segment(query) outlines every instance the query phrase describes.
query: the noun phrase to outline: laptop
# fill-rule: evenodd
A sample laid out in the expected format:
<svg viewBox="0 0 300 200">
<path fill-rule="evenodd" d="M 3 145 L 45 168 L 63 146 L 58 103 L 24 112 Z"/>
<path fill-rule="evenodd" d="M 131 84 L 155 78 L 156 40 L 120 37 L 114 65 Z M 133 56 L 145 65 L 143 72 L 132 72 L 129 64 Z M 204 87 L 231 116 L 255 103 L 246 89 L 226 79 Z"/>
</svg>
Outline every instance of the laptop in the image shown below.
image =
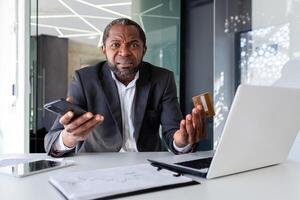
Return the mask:
<svg viewBox="0 0 300 200">
<path fill-rule="evenodd" d="M 287 156 L 300 127 L 300 89 L 263 86 L 240 85 L 237 90 L 226 122 L 218 145 L 215 151 L 198 152 L 187 154 L 176 155 L 164 158 L 149 160 L 153 166 L 164 168 L 174 171 L 184 173 L 200 176 L 208 179 L 233 174 L 264 167 L 278 164 L 284 161 Z"/>
</svg>

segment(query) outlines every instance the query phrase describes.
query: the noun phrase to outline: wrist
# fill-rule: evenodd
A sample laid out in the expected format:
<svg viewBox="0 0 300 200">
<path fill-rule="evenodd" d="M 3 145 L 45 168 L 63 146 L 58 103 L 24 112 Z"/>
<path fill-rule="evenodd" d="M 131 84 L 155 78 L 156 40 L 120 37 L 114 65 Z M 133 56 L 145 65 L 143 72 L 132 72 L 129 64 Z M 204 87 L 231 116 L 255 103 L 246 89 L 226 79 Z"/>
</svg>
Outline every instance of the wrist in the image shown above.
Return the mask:
<svg viewBox="0 0 300 200">
<path fill-rule="evenodd" d="M 173 140 L 173 147 L 177 152 L 182 153 L 187 153 L 192 151 L 192 145 L 190 144 L 185 145 L 187 146 L 182 147 L 178 147 L 174 142 Z"/>
<path fill-rule="evenodd" d="M 181 148 L 186 146 L 187 144 L 188 146 L 188 142 L 184 140 L 186 139 L 184 138 L 183 137 L 183 133 L 180 132 L 180 130 L 177 130 L 174 135 L 173 138 L 173 142 L 177 147 Z"/>
<path fill-rule="evenodd" d="M 68 148 L 73 148 L 77 145 L 77 141 L 73 138 L 69 136 L 68 135 L 66 131 L 64 129 L 61 133 L 62 135 L 62 139 L 63 145 L 67 147 Z"/>
</svg>

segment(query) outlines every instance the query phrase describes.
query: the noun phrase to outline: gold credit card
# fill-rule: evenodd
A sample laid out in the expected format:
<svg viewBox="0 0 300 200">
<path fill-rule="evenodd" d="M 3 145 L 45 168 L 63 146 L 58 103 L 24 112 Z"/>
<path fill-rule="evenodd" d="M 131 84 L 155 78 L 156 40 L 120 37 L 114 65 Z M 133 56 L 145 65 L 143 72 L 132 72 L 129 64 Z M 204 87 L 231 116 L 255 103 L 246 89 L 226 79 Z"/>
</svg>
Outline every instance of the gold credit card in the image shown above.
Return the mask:
<svg viewBox="0 0 300 200">
<path fill-rule="evenodd" d="M 215 114 L 213 106 L 212 101 L 208 92 L 192 97 L 193 102 L 195 107 L 198 105 L 201 105 L 203 108 L 206 114 L 206 117 L 213 117 Z"/>
</svg>

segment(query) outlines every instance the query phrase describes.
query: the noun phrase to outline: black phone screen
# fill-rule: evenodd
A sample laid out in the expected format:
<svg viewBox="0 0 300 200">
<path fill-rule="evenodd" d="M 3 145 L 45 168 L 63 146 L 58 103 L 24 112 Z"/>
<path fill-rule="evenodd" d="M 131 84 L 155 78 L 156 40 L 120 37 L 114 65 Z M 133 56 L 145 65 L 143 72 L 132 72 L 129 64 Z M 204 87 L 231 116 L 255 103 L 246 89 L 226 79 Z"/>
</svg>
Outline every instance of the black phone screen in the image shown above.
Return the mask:
<svg viewBox="0 0 300 200">
<path fill-rule="evenodd" d="M 29 175 L 37 173 L 44 171 L 61 167 L 65 165 L 64 162 L 51 160 L 36 160 L 38 161 L 34 161 L 22 163 L 17 164 L 3 167 L 1 167 L 0 172 L 1 172 L 15 176 L 20 177 Z"/>
<path fill-rule="evenodd" d="M 86 111 L 77 105 L 73 104 L 69 102 L 64 99 L 61 99 L 48 103 L 44 105 L 44 108 L 54 113 L 61 115 L 63 115 L 69 111 L 72 111 L 74 113 L 75 117 L 77 117 L 85 113 Z"/>
</svg>

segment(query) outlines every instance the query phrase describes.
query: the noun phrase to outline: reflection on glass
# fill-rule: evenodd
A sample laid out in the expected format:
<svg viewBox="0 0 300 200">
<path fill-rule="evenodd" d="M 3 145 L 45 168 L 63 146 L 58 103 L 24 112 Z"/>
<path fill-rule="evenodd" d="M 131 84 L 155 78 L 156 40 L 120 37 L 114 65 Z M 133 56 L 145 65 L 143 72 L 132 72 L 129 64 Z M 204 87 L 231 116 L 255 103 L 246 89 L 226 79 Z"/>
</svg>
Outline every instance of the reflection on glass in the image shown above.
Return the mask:
<svg viewBox="0 0 300 200">
<path fill-rule="evenodd" d="M 272 85 L 275 81 L 281 77 L 281 72 L 282 68 L 289 59 L 290 33 L 290 28 L 289 24 L 285 24 L 280 26 L 272 26 L 243 33 L 241 34 L 240 43 L 240 47 L 241 51 L 240 54 L 241 60 L 240 64 L 241 74 L 241 83 L 247 84 L 262 85 Z"/>
<path fill-rule="evenodd" d="M 132 0 L 132 18 L 141 25 L 141 26 L 146 33 L 147 39 L 147 46 L 148 48 L 144 60 L 161 67 L 166 68 L 174 72 L 178 93 L 179 96 L 180 64 L 180 0 L 157 0 L 153 1 L 139 0 Z"/>
<path fill-rule="evenodd" d="M 232 32 L 240 32 L 245 30 L 249 30 L 251 26 L 251 1 L 253 0 L 226 0 L 225 13 L 226 14 L 224 26 L 224 31 L 225 33 Z"/>
<path fill-rule="evenodd" d="M 214 88 L 214 100 L 215 104 L 214 105 L 215 109 L 214 124 L 214 128 L 215 130 L 219 130 L 223 127 L 219 127 L 223 125 L 224 121 L 225 120 L 228 113 L 228 107 L 224 101 L 224 72 L 221 72 L 218 79 L 216 81 L 215 79 Z M 219 139 L 221 135 L 221 131 L 216 131 L 214 135 L 214 149 L 215 149 L 218 143 Z"/>
</svg>

